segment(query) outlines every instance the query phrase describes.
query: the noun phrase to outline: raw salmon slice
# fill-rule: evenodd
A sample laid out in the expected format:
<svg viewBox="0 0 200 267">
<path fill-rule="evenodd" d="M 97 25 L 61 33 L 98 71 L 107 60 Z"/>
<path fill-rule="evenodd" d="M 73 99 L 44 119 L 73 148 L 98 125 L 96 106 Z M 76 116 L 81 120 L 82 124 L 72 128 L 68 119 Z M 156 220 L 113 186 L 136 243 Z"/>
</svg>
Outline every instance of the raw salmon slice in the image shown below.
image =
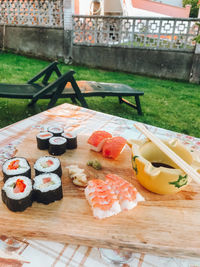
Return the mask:
<svg viewBox="0 0 200 267">
<path fill-rule="evenodd" d="M 117 196 L 118 199 L 122 210 L 129 210 L 135 207 L 139 201 L 144 201 L 144 199 L 133 185 L 119 176 L 115 174 L 110 174 L 106 175 L 106 181 L 105 181 L 113 190 Z"/>
<path fill-rule="evenodd" d="M 119 156 L 123 149 L 126 144 L 126 139 L 125 139 L 122 137 L 115 137 L 105 140 L 104 145 L 103 143 L 102 153 L 104 157 L 112 158 L 115 159 Z"/>
<path fill-rule="evenodd" d="M 100 152 L 102 149 L 102 147 L 104 143 L 106 140 L 107 139 L 112 137 L 113 136 L 109 133 L 105 131 L 96 131 L 89 137 L 88 142 L 90 144 L 90 148 L 95 151 L 98 152 Z"/>
</svg>

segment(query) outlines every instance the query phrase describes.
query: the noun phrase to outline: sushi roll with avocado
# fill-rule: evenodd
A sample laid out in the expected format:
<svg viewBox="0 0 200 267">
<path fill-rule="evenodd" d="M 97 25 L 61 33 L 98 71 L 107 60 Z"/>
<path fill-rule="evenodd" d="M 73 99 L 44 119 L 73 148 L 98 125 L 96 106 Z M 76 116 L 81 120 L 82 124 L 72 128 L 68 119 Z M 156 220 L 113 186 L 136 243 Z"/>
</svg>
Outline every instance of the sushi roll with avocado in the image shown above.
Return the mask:
<svg viewBox="0 0 200 267">
<path fill-rule="evenodd" d="M 76 149 L 77 147 L 77 135 L 73 133 L 65 132 L 64 134 L 63 132 L 61 136 L 65 138 L 66 138 L 67 141 L 66 146 L 67 149 Z"/>
<path fill-rule="evenodd" d="M 39 175 L 34 178 L 34 182 L 33 189 L 34 200 L 40 203 L 47 204 L 48 204 L 57 200 L 63 199 L 62 184 L 60 177 L 54 173 L 45 173 L 40 175 Z"/>
<path fill-rule="evenodd" d="M 54 137 L 55 136 L 61 136 L 61 135 L 64 131 L 62 127 L 60 127 L 56 126 L 56 128 L 54 125 L 53 127 L 49 127 L 48 130 L 48 132 L 52 133 Z"/>
<path fill-rule="evenodd" d="M 53 138 L 53 134 L 49 132 L 42 132 L 38 133 L 36 137 L 37 143 L 37 145 L 38 149 L 43 150 L 48 149 L 49 145 L 49 140 L 52 136 Z"/>
<path fill-rule="evenodd" d="M 9 210 L 16 212 L 19 211 L 24 211 L 24 210 L 32 205 L 32 181 L 30 178 L 23 176 L 15 176 L 8 179 L 7 180 L 4 185 L 1 192 L 2 192 L 2 201 L 5 203 Z"/>
<path fill-rule="evenodd" d="M 15 176 L 21 175 L 25 176 L 29 178 L 31 178 L 31 170 L 30 166 L 28 162 L 25 158 L 19 157 L 14 157 L 5 161 L 2 167 L 3 177 L 4 182 L 9 178 Z"/>
<path fill-rule="evenodd" d="M 57 174 L 60 178 L 62 175 L 62 170 L 60 160 L 57 158 L 49 156 L 43 156 L 45 157 L 40 157 L 35 163 L 34 165 L 35 173 L 36 176 L 40 174 L 46 173 L 50 173 L 49 172 Z"/>
<path fill-rule="evenodd" d="M 59 136 L 57 137 L 53 137 L 49 139 L 49 154 L 54 155 L 60 155 L 64 153 L 65 153 L 66 149 L 66 145 L 67 141 L 64 137 L 59 137 Z"/>
</svg>

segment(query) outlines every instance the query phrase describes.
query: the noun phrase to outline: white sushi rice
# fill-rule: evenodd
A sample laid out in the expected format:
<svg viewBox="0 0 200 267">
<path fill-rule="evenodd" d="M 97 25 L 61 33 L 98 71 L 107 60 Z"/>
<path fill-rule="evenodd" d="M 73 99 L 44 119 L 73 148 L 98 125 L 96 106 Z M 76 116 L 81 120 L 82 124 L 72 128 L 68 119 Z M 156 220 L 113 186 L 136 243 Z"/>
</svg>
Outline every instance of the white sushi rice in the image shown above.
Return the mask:
<svg viewBox="0 0 200 267">
<path fill-rule="evenodd" d="M 49 132 L 41 132 L 37 134 L 37 137 L 43 140 L 48 139 L 54 136 L 53 135 L 53 134 Z M 49 136 L 44 136 L 47 135 Z"/>
<path fill-rule="evenodd" d="M 115 215 L 121 212 L 121 208 L 118 201 L 115 201 L 112 206 L 109 210 L 103 210 L 99 208 L 93 207 L 93 213 L 94 217 L 97 217 L 95 218 L 101 219 Z"/>
<path fill-rule="evenodd" d="M 28 177 L 22 176 L 15 176 L 10 178 L 5 182 L 5 183 L 2 189 L 3 190 L 6 192 L 7 197 L 12 199 L 17 200 L 22 199 L 28 196 L 32 190 L 32 181 Z M 26 186 L 23 192 L 15 193 L 14 194 L 14 189 L 13 185 L 18 179 L 23 180 L 26 185 Z"/>
<path fill-rule="evenodd" d="M 93 187 L 93 181 L 89 181 L 88 186 L 86 187 L 84 192 L 85 192 L 86 199 L 87 199 L 92 208 L 93 214 L 95 218 L 101 219 L 115 215 L 121 212 L 121 207 L 117 198 L 117 196 L 112 195 L 112 191 L 109 192 L 109 196 L 111 193 L 112 198 L 115 199 L 115 200 L 112 206 L 108 209 L 107 210 L 103 208 L 103 204 L 108 204 L 107 200 L 104 201 L 103 195 L 102 198 L 102 202 L 101 200 L 102 208 L 102 209 L 98 207 L 95 207 L 93 201 L 92 201 L 95 196 L 96 198 L 96 196 L 95 192 L 98 191 L 98 188 L 101 192 L 101 189 L 94 185 Z M 105 198 L 108 192 L 107 191 L 108 189 L 109 191 L 109 186 L 107 186 L 107 190 L 105 191 Z"/>
<path fill-rule="evenodd" d="M 93 216 L 99 219 L 101 219 L 115 215 L 121 212 L 121 208 L 118 200 L 117 200 L 113 203 L 112 207 L 107 210 L 101 209 L 93 206 L 92 203 L 92 198 L 94 197 L 91 193 L 91 189 L 90 191 L 89 187 L 86 187 L 85 192 L 86 199 L 87 199 L 89 204 L 91 205 L 93 213 Z"/>
<path fill-rule="evenodd" d="M 60 162 L 58 158 L 53 157 L 49 156 L 44 156 L 46 157 L 41 157 L 36 161 L 34 165 L 34 169 L 36 169 L 41 172 L 46 172 L 50 173 L 54 171 L 60 166 Z M 54 163 L 52 165 L 48 167 L 46 164 L 46 163 L 49 159 L 50 160 Z"/>
<path fill-rule="evenodd" d="M 8 160 L 4 163 L 2 169 L 3 167 L 3 172 L 7 174 L 8 175 L 18 175 L 22 173 L 24 173 L 30 169 L 30 167 L 26 159 L 25 158 L 15 157 L 17 158 L 12 158 Z M 15 160 L 19 160 L 19 168 L 15 169 L 8 169 L 9 164 L 13 161 Z"/>
<path fill-rule="evenodd" d="M 58 134 L 63 132 L 63 128 L 54 126 L 50 127 L 49 126 L 48 131 L 52 133 Z"/>
<path fill-rule="evenodd" d="M 113 181 L 108 179 L 105 182 L 107 188 L 103 188 L 103 183 L 100 183 L 100 187 L 92 181 L 92 180 L 88 182 L 88 186 L 85 189 L 85 196 L 92 208 L 94 217 L 101 219 L 117 214 L 122 211 L 124 210 L 128 210 L 132 209 L 137 206 L 137 202 L 144 201 L 144 199 L 140 193 L 129 183 L 125 180 L 119 177 L 117 177 L 116 182 L 114 179 Z M 112 206 L 107 210 L 103 208 L 103 204 L 108 204 L 106 198 L 106 196 L 112 197 L 113 200 L 115 200 Z M 99 207 L 95 207 L 93 200 L 94 197 L 98 196 L 98 192 L 102 193 L 97 201 L 98 201 L 101 207 L 102 204 L 102 209 Z M 128 189 L 132 189 L 136 194 L 135 198 L 130 195 L 133 195 L 129 193 Z M 126 185 L 126 187 L 123 186 Z M 104 200 L 105 197 L 105 202 Z"/>
<path fill-rule="evenodd" d="M 66 143 L 66 139 L 63 137 L 58 137 L 60 136 L 56 137 L 52 137 L 49 139 L 49 143 L 53 145 L 61 145 L 65 143 Z"/>
<path fill-rule="evenodd" d="M 61 186 L 61 180 L 59 176 L 53 173 L 45 173 L 40 175 L 39 175 L 34 178 L 34 182 L 33 189 L 36 190 L 40 190 L 42 192 L 46 192 L 57 189 L 58 188 Z M 46 183 L 42 182 L 44 181 L 42 180 L 46 178 L 51 178 L 51 181 Z"/>
<path fill-rule="evenodd" d="M 139 192 L 137 192 L 135 200 L 127 200 L 127 199 L 120 201 L 120 205 L 122 210 L 129 210 L 135 208 L 137 206 L 138 202 L 144 201 L 145 200 Z"/>
</svg>

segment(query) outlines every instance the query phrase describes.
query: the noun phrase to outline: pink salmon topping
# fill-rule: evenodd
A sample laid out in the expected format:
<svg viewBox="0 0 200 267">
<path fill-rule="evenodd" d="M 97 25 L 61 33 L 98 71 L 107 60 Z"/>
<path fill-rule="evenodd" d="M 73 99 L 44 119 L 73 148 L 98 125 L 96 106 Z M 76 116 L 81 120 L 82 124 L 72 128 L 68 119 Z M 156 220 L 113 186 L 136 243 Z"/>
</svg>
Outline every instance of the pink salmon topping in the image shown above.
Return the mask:
<svg viewBox="0 0 200 267">
<path fill-rule="evenodd" d="M 53 161 L 52 160 L 48 160 L 47 162 L 46 160 L 47 165 L 49 166 L 53 165 Z"/>
<path fill-rule="evenodd" d="M 100 144 L 98 143 L 101 143 L 104 139 L 111 138 L 112 136 L 111 134 L 105 131 L 96 131 L 89 137 L 88 142 L 89 144 L 96 147 Z"/>
<path fill-rule="evenodd" d="M 40 137 L 47 137 L 51 136 L 51 134 L 40 134 Z"/>
<path fill-rule="evenodd" d="M 72 134 L 68 133 L 65 134 L 66 137 L 71 137 L 69 138 L 73 137 Z"/>
<path fill-rule="evenodd" d="M 43 184 L 45 184 L 51 182 L 51 178 L 49 177 L 45 178 L 43 178 Z"/>
</svg>

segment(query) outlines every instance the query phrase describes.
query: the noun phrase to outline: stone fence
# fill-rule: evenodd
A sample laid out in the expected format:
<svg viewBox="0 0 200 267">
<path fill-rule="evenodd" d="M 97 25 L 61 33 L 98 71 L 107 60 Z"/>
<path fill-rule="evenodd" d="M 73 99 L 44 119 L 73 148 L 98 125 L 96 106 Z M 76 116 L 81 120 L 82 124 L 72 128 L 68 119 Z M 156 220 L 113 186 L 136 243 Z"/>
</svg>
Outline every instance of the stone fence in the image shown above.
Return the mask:
<svg viewBox="0 0 200 267">
<path fill-rule="evenodd" d="M 199 31 L 198 23 L 200 19 L 165 18 L 145 17 L 122 17 L 100 16 L 73 16 L 73 44 L 77 45 L 100 46 L 115 47 L 152 49 L 167 50 L 190 51 L 194 50 L 195 46 L 194 38 L 198 35 Z"/>
<path fill-rule="evenodd" d="M 35 26 L 46 27 L 50 27 L 54 28 L 63 27 L 63 0 L 0 0 L 0 24 L 2 25 Z"/>
<path fill-rule="evenodd" d="M 170 79 L 191 80 L 198 83 L 200 79 L 200 54 L 197 53 L 195 38 L 199 33 L 198 19 L 162 18 L 109 17 L 101 16 L 73 16 L 70 10 L 71 0 L 0 0 L 0 49 L 52 60 L 58 59 L 67 62 L 72 62 L 85 65 L 91 67 L 123 71 L 157 77 Z"/>
</svg>

